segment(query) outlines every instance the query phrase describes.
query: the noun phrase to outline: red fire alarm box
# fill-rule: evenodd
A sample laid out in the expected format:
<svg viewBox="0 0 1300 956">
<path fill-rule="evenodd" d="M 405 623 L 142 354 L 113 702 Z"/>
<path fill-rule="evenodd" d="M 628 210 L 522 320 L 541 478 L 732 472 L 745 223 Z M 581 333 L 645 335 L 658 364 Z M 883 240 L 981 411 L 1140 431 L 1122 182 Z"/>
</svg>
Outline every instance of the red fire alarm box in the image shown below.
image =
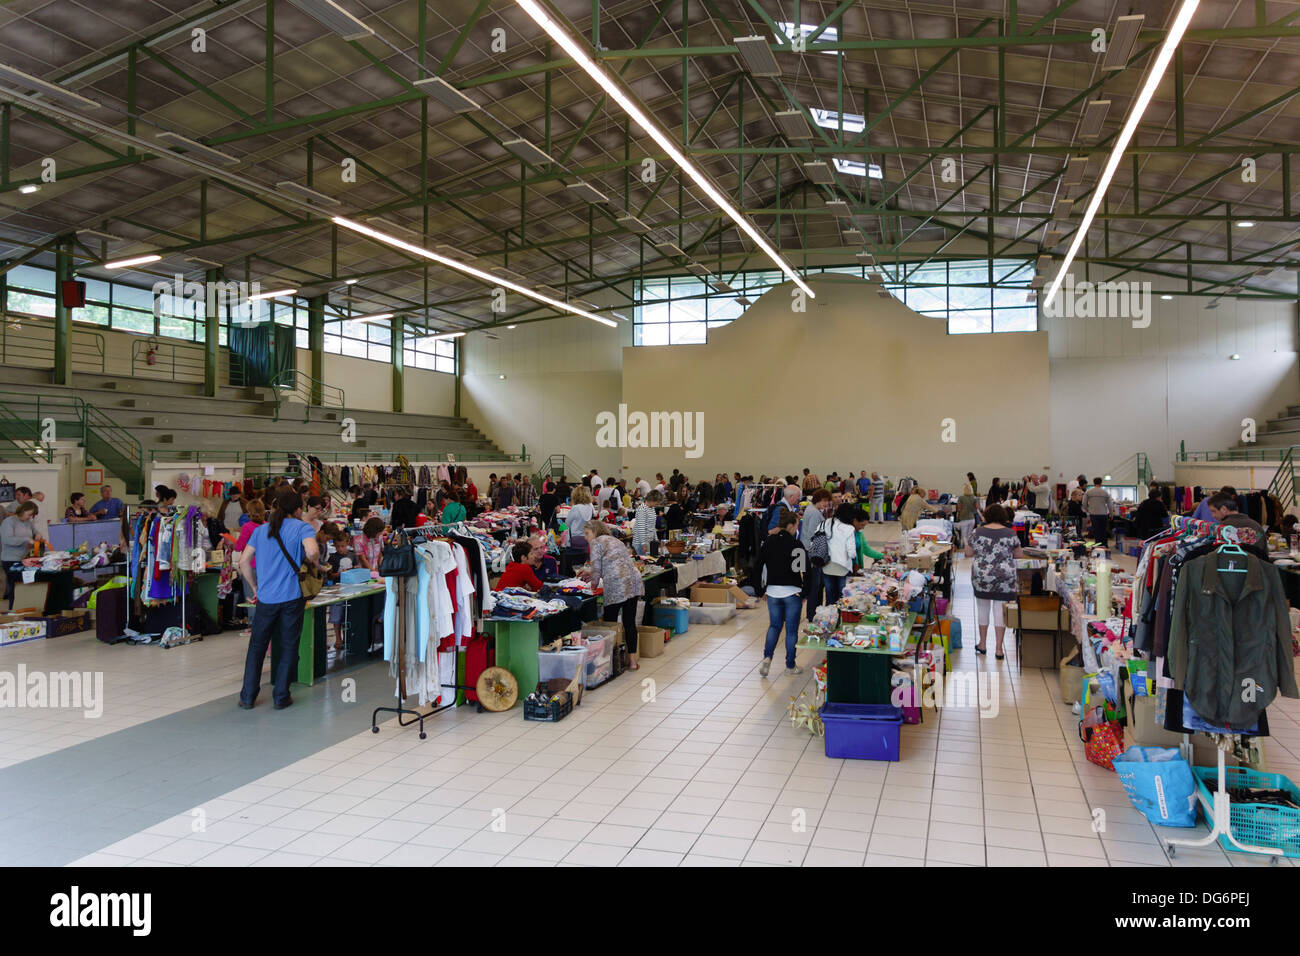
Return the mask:
<svg viewBox="0 0 1300 956">
<path fill-rule="evenodd" d="M 66 308 L 81 308 L 85 306 L 86 298 L 86 282 L 77 280 L 65 280 L 60 283 L 62 304 Z"/>
</svg>

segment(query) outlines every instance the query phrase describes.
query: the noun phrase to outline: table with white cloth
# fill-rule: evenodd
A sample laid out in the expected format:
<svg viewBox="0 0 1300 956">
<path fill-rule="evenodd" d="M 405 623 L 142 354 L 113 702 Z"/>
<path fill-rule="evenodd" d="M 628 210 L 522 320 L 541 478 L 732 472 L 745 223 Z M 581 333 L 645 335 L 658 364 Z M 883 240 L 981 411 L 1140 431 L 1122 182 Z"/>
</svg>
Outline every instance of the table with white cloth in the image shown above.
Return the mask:
<svg viewBox="0 0 1300 956">
<path fill-rule="evenodd" d="M 717 550 L 708 552 L 701 556 L 691 556 L 682 561 L 673 561 L 677 572 L 676 588 L 679 593 L 689 591 L 690 586 L 701 579 L 726 572 L 727 564 L 723 552 Z"/>
</svg>

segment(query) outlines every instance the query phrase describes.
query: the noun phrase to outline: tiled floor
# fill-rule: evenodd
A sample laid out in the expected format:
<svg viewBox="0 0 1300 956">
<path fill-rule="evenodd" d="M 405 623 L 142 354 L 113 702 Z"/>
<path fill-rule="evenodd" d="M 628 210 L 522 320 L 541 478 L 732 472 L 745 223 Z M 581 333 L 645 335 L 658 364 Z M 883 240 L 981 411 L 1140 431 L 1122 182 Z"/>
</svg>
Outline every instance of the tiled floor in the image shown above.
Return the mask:
<svg viewBox="0 0 1300 956">
<path fill-rule="evenodd" d="M 247 717 L 261 721 L 253 744 L 272 767 L 286 736 L 306 734 L 305 727 L 278 718 L 319 716 L 341 728 L 335 742 L 235 788 L 210 791 L 192 806 L 79 859 L 81 865 L 497 865 L 506 866 L 843 865 L 1267 865 L 1267 861 L 1211 848 L 1166 855 L 1159 832 L 1133 810 L 1113 774 L 1085 762 L 1070 709 L 1060 701 L 1055 674 L 974 656 L 974 607 L 962 562 L 955 602 L 967 639 L 953 666 L 996 673 L 997 715 L 981 717 L 978 707 L 929 711 L 922 725 L 904 727 L 900 763 L 827 760 L 820 740 L 792 727 L 785 713 L 791 697 L 811 688 L 811 677 L 757 676 L 767 615 L 759 608 L 718 627 L 695 626 L 642 669 L 588 695 L 560 725 L 523 722 L 518 712 L 491 716 L 464 707 L 432 719 L 426 741 L 390 722 L 372 736 L 367 718 L 388 685 L 367 672 L 356 716 L 340 714 L 312 689 L 285 715 L 237 712 L 233 705 L 245 643 L 232 636 L 172 650 L 101 647 L 89 635 L 35 643 L 22 656 L 31 668 L 110 669 L 106 731 L 73 714 L 7 712 L 1 737 L 12 775 L 43 763 L 31 757 L 77 743 L 93 754 L 94 738 L 198 703 L 226 696 L 230 708 L 206 704 L 206 733 L 236 736 Z M 1300 777 L 1300 707 L 1287 699 L 1270 708 L 1269 768 Z M 196 755 L 194 792 L 203 792 L 206 769 Z M 1104 830 L 1093 830 L 1098 809 L 1104 812 Z"/>
</svg>

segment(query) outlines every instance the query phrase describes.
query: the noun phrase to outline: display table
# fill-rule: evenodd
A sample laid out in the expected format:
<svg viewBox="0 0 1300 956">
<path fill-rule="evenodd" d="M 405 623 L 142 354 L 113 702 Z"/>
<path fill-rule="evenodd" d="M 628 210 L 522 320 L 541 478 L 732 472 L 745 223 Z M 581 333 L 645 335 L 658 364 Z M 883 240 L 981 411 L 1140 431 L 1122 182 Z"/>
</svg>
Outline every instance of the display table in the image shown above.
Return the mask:
<svg viewBox="0 0 1300 956">
<path fill-rule="evenodd" d="M 483 619 L 484 631 L 495 639 L 495 665 L 506 668 L 516 679 L 521 700 L 535 689 L 539 681 L 538 654 L 541 646 L 580 629 L 583 623 L 597 620 L 597 602 L 595 597 L 583 597 L 580 607 L 530 619 L 491 616 Z"/>
<path fill-rule="evenodd" d="M 667 589 L 676 588 L 680 569 L 675 567 L 671 569 L 661 567 L 656 565 L 647 568 L 643 573 L 644 595 L 642 599 L 644 606 L 641 623 L 645 625 L 653 625 L 652 612 L 653 601 Z"/>
<path fill-rule="evenodd" d="M 909 640 L 902 650 L 891 650 L 887 648 L 829 647 L 823 642 L 807 642 L 802 639 L 795 645 L 798 650 L 822 650 L 826 652 L 827 668 L 826 702 L 830 703 L 891 704 L 892 659 L 911 653 L 912 633 L 918 617 L 917 613 L 909 613 L 904 627 Z"/>
<path fill-rule="evenodd" d="M 76 587 L 75 568 L 53 571 L 37 570 L 33 583 L 47 585 L 43 606 L 40 610 L 43 615 L 53 615 L 73 608 Z M 21 576 L 22 565 L 15 563 L 9 566 L 17 571 L 16 585 L 20 585 L 24 582 Z"/>
<path fill-rule="evenodd" d="M 345 648 L 350 664 L 364 661 L 371 642 L 370 621 L 382 614 L 385 589 L 383 584 L 346 588 L 332 587 L 324 590 L 305 605 L 298 651 L 298 667 L 292 683 L 311 685 L 323 680 L 327 673 L 329 634 L 327 607 L 342 603 L 346 607 L 344 622 Z M 272 674 L 278 666 L 279 643 L 273 638 L 270 645 Z M 241 607 L 255 607 L 249 602 L 244 602 Z"/>
<path fill-rule="evenodd" d="M 711 551 L 699 558 L 689 557 L 681 561 L 674 560 L 676 575 L 676 587 L 678 591 L 685 591 L 694 583 L 706 577 L 725 573 L 727 569 L 726 559 L 722 551 Z"/>
</svg>

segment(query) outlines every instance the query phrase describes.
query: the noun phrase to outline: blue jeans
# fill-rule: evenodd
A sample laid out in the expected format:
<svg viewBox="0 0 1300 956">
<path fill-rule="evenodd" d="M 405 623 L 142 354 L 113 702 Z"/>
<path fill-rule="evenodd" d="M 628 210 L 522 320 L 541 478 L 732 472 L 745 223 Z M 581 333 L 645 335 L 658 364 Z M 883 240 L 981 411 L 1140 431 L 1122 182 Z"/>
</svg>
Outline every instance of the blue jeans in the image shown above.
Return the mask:
<svg viewBox="0 0 1300 956">
<path fill-rule="evenodd" d="M 842 595 L 847 575 L 840 575 L 824 574 L 825 588 L 825 604 L 829 606 L 835 604 Z"/>
<path fill-rule="evenodd" d="M 783 624 L 785 628 L 786 660 L 786 668 L 793 668 L 795 664 L 795 649 L 798 633 L 802 599 L 799 594 L 783 598 L 766 597 L 766 601 L 769 613 L 769 627 L 765 638 L 764 659 L 772 659 Z"/>
<path fill-rule="evenodd" d="M 808 621 L 812 621 L 816 611 L 822 604 L 823 590 L 823 570 L 819 567 L 809 567 L 804 575 L 805 586 L 804 591 L 804 596 L 806 600 L 806 616 Z"/>
<path fill-rule="evenodd" d="M 273 702 L 281 705 L 290 699 L 289 686 L 298 664 L 298 650 L 302 629 L 305 601 L 300 598 L 289 602 L 259 604 L 253 622 L 240 699 L 249 706 L 255 702 L 260 689 L 261 671 L 273 636 L 278 642 L 279 655 L 278 666 L 273 676 Z"/>
</svg>

